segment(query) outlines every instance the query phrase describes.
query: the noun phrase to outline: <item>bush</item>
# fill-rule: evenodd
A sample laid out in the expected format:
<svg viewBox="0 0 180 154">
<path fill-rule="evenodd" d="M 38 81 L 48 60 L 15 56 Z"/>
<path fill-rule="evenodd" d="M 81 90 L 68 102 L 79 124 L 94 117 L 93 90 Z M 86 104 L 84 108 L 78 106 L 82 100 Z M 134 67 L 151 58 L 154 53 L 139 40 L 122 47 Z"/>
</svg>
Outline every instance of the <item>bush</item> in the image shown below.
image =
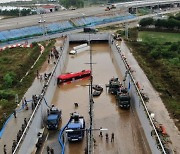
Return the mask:
<svg viewBox="0 0 180 154">
<path fill-rule="evenodd" d="M 146 18 L 142 19 L 139 23 L 139 25 L 141 25 L 143 27 L 150 26 L 148 25 L 153 25 L 154 23 L 154 22 L 153 18 Z"/>
<path fill-rule="evenodd" d="M 13 83 L 15 83 L 15 79 L 16 75 L 14 72 L 8 72 L 10 73 L 6 73 L 3 78 L 4 82 L 4 86 L 8 87 L 9 88 L 13 86 Z"/>
<path fill-rule="evenodd" d="M 0 99 L 11 99 L 15 98 L 15 92 L 11 90 L 7 89 L 9 90 L 0 90 Z"/>
</svg>

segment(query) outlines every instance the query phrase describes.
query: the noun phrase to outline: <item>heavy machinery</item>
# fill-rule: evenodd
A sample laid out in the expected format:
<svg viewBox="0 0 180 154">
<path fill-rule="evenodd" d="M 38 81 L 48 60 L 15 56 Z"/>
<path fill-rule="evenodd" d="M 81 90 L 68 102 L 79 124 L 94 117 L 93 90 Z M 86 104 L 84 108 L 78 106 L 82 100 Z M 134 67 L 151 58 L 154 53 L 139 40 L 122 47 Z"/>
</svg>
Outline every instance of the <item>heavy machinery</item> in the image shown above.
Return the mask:
<svg viewBox="0 0 180 154">
<path fill-rule="evenodd" d="M 58 109 L 53 105 L 51 109 L 49 110 L 48 110 L 47 125 L 47 129 L 58 129 L 58 126 L 61 119 L 62 111 Z"/>
<path fill-rule="evenodd" d="M 130 97 L 127 89 L 125 88 L 120 88 L 120 89 L 119 93 L 118 91 L 116 96 L 117 102 L 119 107 L 129 109 L 130 107 Z"/>
<path fill-rule="evenodd" d="M 110 83 L 105 86 L 108 87 L 108 92 L 112 94 L 117 95 L 117 94 L 119 90 L 122 85 L 119 80 L 118 78 L 113 78 L 115 77 L 111 78 L 109 81 L 109 82 Z"/>
<path fill-rule="evenodd" d="M 83 139 L 85 130 L 85 122 L 84 117 L 79 115 L 79 114 L 75 112 L 71 114 L 70 120 L 67 126 L 66 133 L 67 131 L 67 136 L 69 141 L 79 141 Z"/>
</svg>

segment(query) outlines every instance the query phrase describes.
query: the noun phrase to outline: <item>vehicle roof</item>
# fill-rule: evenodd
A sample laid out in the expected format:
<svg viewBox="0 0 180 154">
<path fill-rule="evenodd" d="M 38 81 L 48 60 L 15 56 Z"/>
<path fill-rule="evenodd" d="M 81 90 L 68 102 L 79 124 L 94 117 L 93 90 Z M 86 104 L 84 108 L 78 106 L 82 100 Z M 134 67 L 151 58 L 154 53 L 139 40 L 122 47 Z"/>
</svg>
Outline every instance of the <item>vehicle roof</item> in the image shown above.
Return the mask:
<svg viewBox="0 0 180 154">
<path fill-rule="evenodd" d="M 122 95 L 120 94 L 119 96 L 120 100 L 125 101 L 126 101 L 130 100 L 130 96 L 128 95 Z"/>
<path fill-rule="evenodd" d="M 82 70 L 84 71 L 73 73 L 69 73 L 63 74 L 58 76 L 58 78 L 64 80 L 62 79 L 66 79 L 76 77 L 80 75 L 86 74 L 90 74 L 91 72 L 91 70 Z"/>
<path fill-rule="evenodd" d="M 53 115 L 50 114 L 47 118 L 47 120 L 50 120 L 48 121 L 52 120 L 56 120 L 58 117 L 58 115 L 56 114 L 51 114 Z"/>
<path fill-rule="evenodd" d="M 81 123 L 80 122 L 78 123 L 69 123 L 68 125 L 68 129 L 76 129 L 74 128 L 78 129 L 76 128 L 81 128 Z"/>
</svg>

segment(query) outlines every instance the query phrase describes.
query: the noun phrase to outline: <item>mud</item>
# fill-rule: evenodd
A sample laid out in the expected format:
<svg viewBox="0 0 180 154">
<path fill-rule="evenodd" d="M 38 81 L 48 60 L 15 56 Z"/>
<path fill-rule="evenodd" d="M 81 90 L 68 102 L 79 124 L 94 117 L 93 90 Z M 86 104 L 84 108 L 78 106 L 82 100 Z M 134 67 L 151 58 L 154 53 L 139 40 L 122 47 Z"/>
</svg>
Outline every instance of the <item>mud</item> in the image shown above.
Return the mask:
<svg viewBox="0 0 180 154">
<path fill-rule="evenodd" d="M 110 95 L 107 91 L 105 87 L 111 77 L 118 77 L 122 80 L 123 76 L 116 68 L 113 62 L 113 58 L 110 53 L 110 49 L 107 43 L 103 43 L 99 44 L 92 44 L 91 47 L 92 51 L 92 55 L 93 67 L 93 84 L 100 84 L 104 89 L 102 94 L 98 97 L 94 98 L 93 113 L 94 113 L 93 118 L 94 128 L 108 128 L 108 131 L 103 131 L 103 136 L 101 139 L 99 136 L 99 131 L 93 131 L 94 137 L 96 141 L 94 151 L 95 154 L 104 153 L 108 154 L 128 153 L 139 154 L 150 153 L 147 145 L 146 144 L 146 140 L 142 132 L 143 132 L 140 124 L 137 118 L 135 113 L 132 109 L 128 110 L 123 110 L 118 107 L 115 100 L 114 96 Z M 89 93 L 89 87 L 85 85 L 89 84 L 89 80 L 87 79 L 85 80 L 77 81 L 73 83 L 64 85 L 58 87 L 55 93 L 54 98 L 52 103 L 62 110 L 62 122 L 61 126 L 63 126 L 69 121 L 70 113 L 75 111 L 79 113 L 85 117 L 86 123 L 86 127 L 89 128 Z M 84 63 L 89 63 L 89 52 L 85 52 L 68 57 L 65 72 L 73 72 L 80 71 L 84 69 L 88 69 L 91 67 L 89 65 Z M 86 146 L 86 135 L 83 141 L 75 143 L 71 143 L 67 142 L 66 147 L 66 153 L 73 154 L 83 154 Z M 50 133 L 47 144 L 54 147 L 55 151 L 60 151 L 60 146 L 57 140 L 58 132 L 55 133 L 51 132 Z M 112 131 L 115 135 L 114 142 L 110 142 L 110 138 Z M 106 143 L 105 137 L 105 133 L 109 133 L 109 141 Z M 74 102 L 79 102 L 79 108 L 74 108 Z M 72 46 L 76 46 L 78 44 L 72 44 L 69 50 L 71 50 Z"/>
</svg>

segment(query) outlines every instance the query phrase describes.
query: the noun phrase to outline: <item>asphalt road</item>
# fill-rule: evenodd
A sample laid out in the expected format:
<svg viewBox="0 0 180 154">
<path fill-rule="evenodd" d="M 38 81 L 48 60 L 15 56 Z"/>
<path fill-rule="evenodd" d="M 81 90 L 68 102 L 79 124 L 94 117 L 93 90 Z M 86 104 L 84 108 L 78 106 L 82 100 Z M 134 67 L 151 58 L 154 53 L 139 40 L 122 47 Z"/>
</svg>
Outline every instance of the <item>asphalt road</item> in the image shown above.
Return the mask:
<svg viewBox="0 0 180 154">
<path fill-rule="evenodd" d="M 116 68 L 115 64 L 113 62 L 113 56 L 109 53 L 110 49 L 108 44 L 92 44 L 93 59 L 92 57 L 94 63 L 93 68 L 93 83 L 102 85 L 104 90 L 100 97 L 94 98 L 94 106 L 93 111 L 94 115 L 93 120 L 94 128 L 108 128 L 109 131 L 103 132 L 103 138 L 99 138 L 99 131 L 95 131 L 93 132 L 96 142 L 94 152 L 96 154 L 102 153 L 107 154 L 130 153 L 139 154 L 150 153 L 149 149 L 140 124 L 136 115 L 133 109 L 127 110 L 122 110 L 117 106 L 115 98 L 106 91 L 105 86 L 109 80 L 112 76 L 117 77 L 117 76 L 122 80 L 123 76 Z M 70 115 L 70 113 L 75 111 L 79 113 L 85 117 L 87 128 L 89 125 L 89 104 L 88 87 L 82 85 L 89 84 L 89 80 L 83 80 L 58 87 L 54 95 L 52 103 L 62 110 L 62 122 L 60 127 L 64 126 L 68 122 Z M 76 56 L 69 56 L 67 60 L 67 64 L 64 72 L 74 72 L 79 71 L 85 69 L 89 69 L 89 65 L 85 64 L 85 63 L 89 62 L 89 54 L 87 51 Z M 44 146 L 43 153 L 45 153 L 47 145 L 53 148 L 57 154 L 61 152 L 60 146 L 58 142 L 58 131 L 54 132 L 50 130 L 48 138 Z M 86 146 L 86 136 L 82 142 L 75 143 L 71 143 L 67 142 L 66 147 L 66 153 L 73 154 L 83 154 Z M 111 143 L 110 140 L 106 143 L 105 137 L 105 133 L 109 133 L 109 137 L 113 131 L 115 135 L 115 141 Z M 74 106 L 74 102 L 79 102 L 79 107 L 75 109 Z M 75 46 L 75 44 L 72 45 Z"/>
<path fill-rule="evenodd" d="M 65 20 L 77 17 L 87 16 L 91 15 L 95 15 L 101 13 L 105 13 L 105 7 L 90 7 L 88 8 L 83 8 L 75 10 L 67 10 L 50 13 L 41 15 L 35 15 L 22 17 L 14 18 L 7 19 L 1 20 L 0 25 L 0 30 L 13 29 L 17 28 L 30 26 L 34 25 L 38 25 L 39 24 L 38 22 L 41 18 L 41 16 L 46 23 L 57 22 L 61 20 Z M 112 11 L 114 11 L 113 9 Z"/>
</svg>

